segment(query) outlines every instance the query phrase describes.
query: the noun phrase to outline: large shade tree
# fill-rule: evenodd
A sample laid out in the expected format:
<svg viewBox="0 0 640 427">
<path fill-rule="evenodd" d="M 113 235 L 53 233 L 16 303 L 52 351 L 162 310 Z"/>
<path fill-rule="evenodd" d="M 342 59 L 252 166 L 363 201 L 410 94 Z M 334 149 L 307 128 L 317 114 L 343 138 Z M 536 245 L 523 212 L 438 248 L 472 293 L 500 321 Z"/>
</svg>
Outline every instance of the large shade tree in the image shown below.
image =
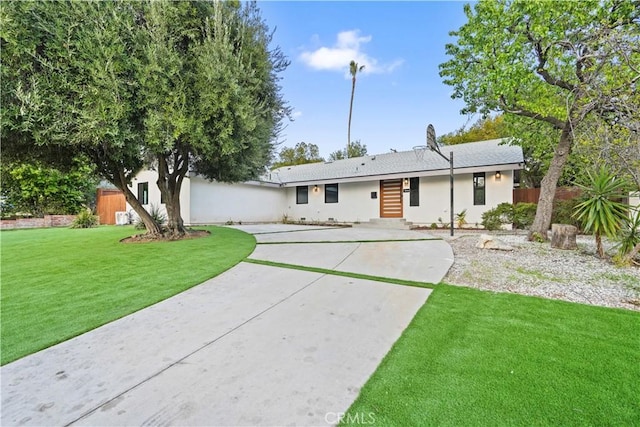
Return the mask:
<svg viewBox="0 0 640 427">
<path fill-rule="evenodd" d="M 292 147 L 284 147 L 279 151 L 277 161 L 273 164 L 272 169 L 279 168 L 285 166 L 297 165 L 311 163 L 323 162 L 325 160 L 320 155 L 319 149 L 317 145 L 311 143 L 301 142 Z"/>
<path fill-rule="evenodd" d="M 503 0 L 479 1 L 475 6 L 465 5 L 468 22 L 451 34 L 457 37 L 457 42 L 446 47 L 450 60 L 440 65 L 440 73 L 446 83 L 454 87 L 453 97 L 464 99 L 466 113 L 480 112 L 486 114 L 497 111 L 526 117 L 543 122 L 559 132 L 548 169 L 541 183 L 541 193 L 534 223 L 530 231 L 530 239 L 535 235 L 545 238 L 551 221 L 552 205 L 557 183 L 562 173 L 574 143 L 574 130 L 591 115 L 609 116 L 612 120 L 623 113 L 621 105 L 627 97 L 639 90 L 640 70 L 640 8 L 633 0 L 613 0 L 558 3 Z"/>
<path fill-rule="evenodd" d="M 137 79 L 141 84 L 142 124 L 146 151 L 159 172 L 158 186 L 166 203 L 169 230 L 172 235 L 182 235 L 185 231 L 180 212 L 180 189 L 188 172 L 193 172 L 212 180 L 231 182 L 255 178 L 270 163 L 274 140 L 279 132 L 281 119 L 289 113 L 289 108 L 281 97 L 277 74 L 286 68 L 288 62 L 279 48 L 270 48 L 271 33 L 261 18 L 255 3 L 246 3 L 243 7 L 231 2 L 152 2 L 145 6 L 142 39 L 145 46 Z"/>
<path fill-rule="evenodd" d="M 281 51 L 269 47 L 271 36 L 254 3 L 222 2 L 4 2 L 1 6 L 3 56 L 2 63 L 2 127 L 3 147 L 18 158 L 36 155 L 56 164 L 76 153 L 83 153 L 96 165 L 97 171 L 120 189 L 152 234 L 160 234 L 161 230 L 127 186 L 144 165 L 158 168 L 158 185 L 166 202 L 170 237 L 180 237 L 185 231 L 180 212 L 179 192 L 184 178 L 190 170 L 213 180 L 232 181 L 247 179 L 261 172 L 270 160 L 273 141 L 279 129 L 280 121 L 290 111 L 280 94 L 278 75 L 288 64 Z"/>
<path fill-rule="evenodd" d="M 127 185 L 143 165 L 142 156 L 143 148 L 137 104 L 137 85 L 133 76 L 138 63 L 136 55 L 136 11 L 132 4 L 111 2 L 3 2 L 0 6 L 2 57 L 1 95 L 2 99 L 2 144 L 4 160 L 27 162 L 37 160 L 65 170 L 72 165 L 71 160 L 81 155 L 93 163 L 97 172 L 122 190 L 128 202 L 141 218 L 150 234 L 159 235 L 161 230 L 137 199 Z"/>
</svg>

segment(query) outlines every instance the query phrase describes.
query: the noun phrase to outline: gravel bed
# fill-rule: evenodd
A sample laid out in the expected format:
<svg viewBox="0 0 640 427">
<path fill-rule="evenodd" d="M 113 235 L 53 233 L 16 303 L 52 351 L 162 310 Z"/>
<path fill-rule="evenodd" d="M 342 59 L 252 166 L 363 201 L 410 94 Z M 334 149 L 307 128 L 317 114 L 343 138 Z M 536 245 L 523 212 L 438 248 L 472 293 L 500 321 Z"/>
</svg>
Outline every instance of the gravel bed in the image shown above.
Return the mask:
<svg viewBox="0 0 640 427">
<path fill-rule="evenodd" d="M 549 243 L 538 243 L 526 241 L 526 232 L 500 232 L 456 231 L 456 236 L 451 238 L 448 231 L 441 230 L 435 231 L 429 230 L 425 233 L 444 238 L 452 246 L 455 257 L 454 264 L 443 281 L 450 284 L 500 292 L 508 292 L 600 306 L 621 308 L 640 311 L 640 268 L 636 266 L 620 268 L 615 266 L 608 260 L 599 259 L 596 255 L 595 241 L 593 236 L 577 236 L 578 250 L 570 251 L 551 248 Z M 488 234 L 513 247 L 514 251 L 503 251 L 475 248 L 481 233 Z M 604 245 L 609 254 L 613 254 L 612 243 L 605 240 Z"/>
</svg>

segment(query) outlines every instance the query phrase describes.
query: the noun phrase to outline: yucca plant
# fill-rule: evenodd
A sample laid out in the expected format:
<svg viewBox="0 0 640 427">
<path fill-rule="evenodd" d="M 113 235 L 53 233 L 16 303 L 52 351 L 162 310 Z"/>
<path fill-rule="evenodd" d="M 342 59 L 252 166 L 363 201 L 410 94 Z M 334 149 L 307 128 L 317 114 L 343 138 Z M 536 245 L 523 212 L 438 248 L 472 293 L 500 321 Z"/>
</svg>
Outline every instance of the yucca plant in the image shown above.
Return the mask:
<svg viewBox="0 0 640 427">
<path fill-rule="evenodd" d="M 620 263 L 624 265 L 628 265 L 632 263 L 634 259 L 640 251 L 640 207 L 634 209 L 636 213 L 632 213 L 623 223 L 623 225 L 617 237 L 618 243 L 616 247 L 618 251 L 617 257 Z"/>
<path fill-rule="evenodd" d="M 593 232 L 595 237 L 598 256 L 604 258 L 604 250 L 602 244 L 602 235 L 612 238 L 616 236 L 628 214 L 628 206 L 615 200 L 624 197 L 625 182 L 617 178 L 603 167 L 594 173 L 587 170 L 588 185 L 578 185 L 583 191 L 581 202 L 576 205 L 574 217 L 582 223 L 584 232 Z"/>
</svg>

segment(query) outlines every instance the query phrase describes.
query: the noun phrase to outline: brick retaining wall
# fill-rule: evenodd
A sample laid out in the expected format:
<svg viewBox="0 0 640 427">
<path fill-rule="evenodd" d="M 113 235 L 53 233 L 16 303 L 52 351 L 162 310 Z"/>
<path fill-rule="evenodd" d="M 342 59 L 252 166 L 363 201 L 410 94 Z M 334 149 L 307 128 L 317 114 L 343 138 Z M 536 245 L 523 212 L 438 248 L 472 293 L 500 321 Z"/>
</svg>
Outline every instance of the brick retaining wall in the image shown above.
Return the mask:
<svg viewBox="0 0 640 427">
<path fill-rule="evenodd" d="M 21 218 L 13 220 L 0 220 L 0 229 L 20 229 L 33 228 L 56 227 L 61 227 L 70 226 L 76 217 L 75 215 L 45 215 L 44 218 Z"/>
</svg>

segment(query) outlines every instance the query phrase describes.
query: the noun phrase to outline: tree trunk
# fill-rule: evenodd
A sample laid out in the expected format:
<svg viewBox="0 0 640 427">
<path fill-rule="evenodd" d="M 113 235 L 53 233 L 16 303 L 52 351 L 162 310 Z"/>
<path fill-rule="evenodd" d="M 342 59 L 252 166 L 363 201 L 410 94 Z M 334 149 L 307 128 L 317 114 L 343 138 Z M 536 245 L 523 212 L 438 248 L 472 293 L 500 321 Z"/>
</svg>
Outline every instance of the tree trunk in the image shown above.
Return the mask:
<svg viewBox="0 0 640 427">
<path fill-rule="evenodd" d="M 160 227 L 138 200 L 136 196 L 132 193 L 123 177 L 118 173 L 112 183 L 123 192 L 126 200 L 140 218 L 144 224 L 148 234 L 154 237 L 158 237 L 163 233 Z"/>
<path fill-rule="evenodd" d="M 552 230 L 551 247 L 554 248 L 566 250 L 573 250 L 577 249 L 576 237 L 577 231 L 577 227 L 572 225 L 560 224 L 552 224 Z"/>
<path fill-rule="evenodd" d="M 600 258 L 604 258 L 605 254 L 604 255 L 604 250 L 602 244 L 602 237 L 600 233 L 599 232 L 595 232 L 595 239 L 597 251 L 597 253 Z"/>
<path fill-rule="evenodd" d="M 573 140 L 572 127 L 571 123 L 567 121 L 562 131 L 558 145 L 555 150 L 550 166 L 541 183 L 541 190 L 538 202 L 535 218 L 527 237 L 530 241 L 539 239 L 548 240 L 547 232 L 548 232 L 551 222 L 553 207 L 553 202 L 558 181 L 568 158 Z"/>
<path fill-rule="evenodd" d="M 349 159 L 349 150 L 351 141 L 350 134 L 351 123 L 352 115 L 352 111 L 354 95 L 356 79 L 355 77 L 356 76 L 352 77 L 352 89 L 350 101 L 350 106 L 348 124 L 348 141 L 347 143 L 345 155 L 345 159 Z"/>
<path fill-rule="evenodd" d="M 182 237 L 186 234 L 186 229 L 181 215 L 180 198 L 180 193 L 183 180 L 188 170 L 188 154 L 183 154 L 175 150 L 173 153 L 158 155 L 158 176 L 157 185 L 165 201 L 165 205 L 167 214 L 167 226 L 169 238 L 178 239 Z M 171 160 L 174 170 L 170 171 L 169 163 L 167 157 L 172 156 Z"/>
</svg>

